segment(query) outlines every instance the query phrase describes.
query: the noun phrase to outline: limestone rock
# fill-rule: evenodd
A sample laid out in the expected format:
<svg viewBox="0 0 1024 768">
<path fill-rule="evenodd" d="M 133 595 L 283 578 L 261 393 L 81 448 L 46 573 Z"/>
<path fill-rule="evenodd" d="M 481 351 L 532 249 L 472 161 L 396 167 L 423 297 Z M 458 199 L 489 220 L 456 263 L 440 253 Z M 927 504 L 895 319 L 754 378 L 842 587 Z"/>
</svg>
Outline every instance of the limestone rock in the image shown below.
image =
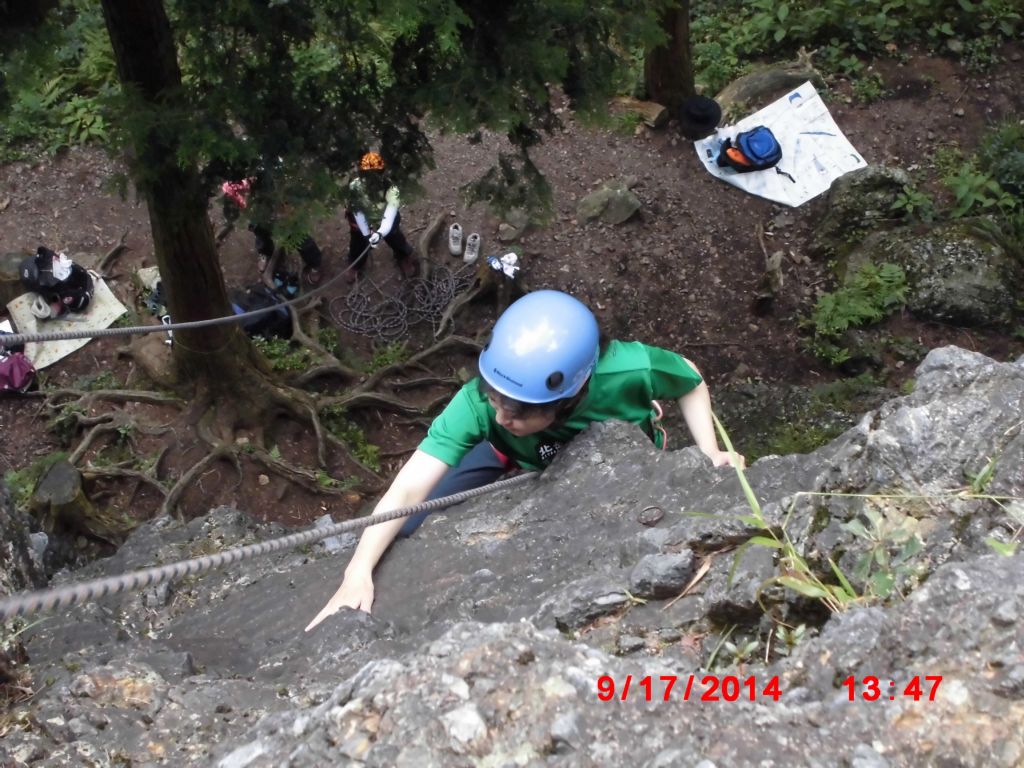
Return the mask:
<svg viewBox="0 0 1024 768">
<path fill-rule="evenodd" d="M 374 615 L 343 609 L 309 634 L 301 630 L 337 587 L 346 560 L 317 546 L 276 553 L 175 583 L 151 600 L 129 593 L 61 611 L 24 634 L 35 680 L 49 681 L 15 714 L 47 727 L 9 729 L 0 744 L 0 760 L 75 766 L 103 763 L 107 754 L 138 765 L 266 766 L 652 765 L 752 765 L 770 756 L 777 764 L 871 765 L 881 756 L 891 765 L 949 764 L 1008 768 L 1024 762 L 1024 709 L 1019 620 L 1024 614 L 1024 551 L 1010 557 L 993 554 L 987 539 L 1007 540 L 1017 526 L 1005 508 L 957 490 L 998 456 L 984 493 L 997 497 L 1024 496 L 1024 362 L 1000 362 L 950 346 L 931 352 L 918 368 L 914 392 L 881 404 L 834 440 L 807 454 L 763 457 L 744 472 L 760 506 L 763 524 L 755 521 L 734 469 L 712 467 L 697 448 L 659 452 L 636 426 L 610 422 L 593 426 L 561 450 L 551 467 L 534 481 L 435 513 L 413 538 L 397 541 L 376 571 Z M 898 574 L 903 600 L 864 600 L 834 615 L 813 599 L 763 582 L 781 573 L 772 548 L 751 545 L 734 555 L 764 525 L 783 530 L 817 577 L 835 583 L 828 560 L 864 556 L 877 546 L 852 533 L 850 523 L 870 524 L 869 510 L 913 526 L 924 546 L 909 562 L 918 574 Z M 273 538 L 284 531 L 224 507 L 189 523 L 161 519 L 140 527 L 116 554 L 66 578 L 104 576 Z M 723 708 L 681 701 L 688 676 L 708 661 L 711 643 L 736 623 L 736 636 L 759 641 L 739 675 L 756 677 L 759 696 Z M 629 600 L 629 576 L 645 557 L 687 550 L 708 569 L 692 595 L 675 603 Z M 891 701 L 849 701 L 843 679 L 877 675 Z M 943 677 L 934 701 L 914 701 L 905 686 L 923 674 Z M 804 639 L 781 654 L 776 621 L 809 624 Z M 665 510 L 664 519 L 650 529 L 636 518 L 650 504 Z M 613 702 L 598 700 L 598 681 L 614 686 Z M 776 675 L 781 695 L 777 702 L 762 690 Z M 663 701 L 665 676 L 677 678 L 670 703 Z M 640 682 L 646 675 L 655 686 L 647 703 Z"/>
<path fill-rule="evenodd" d="M 894 263 L 905 270 L 908 286 L 907 307 L 922 318 L 966 325 L 1009 324 L 1017 313 L 1019 297 L 1024 293 L 1024 266 L 1007 246 L 978 220 L 961 220 L 934 225 L 925 232 L 907 229 L 872 234 L 846 260 L 845 279 L 850 279 L 864 263 Z"/>
<path fill-rule="evenodd" d="M 843 258 L 861 242 L 869 232 L 888 227 L 893 217 L 892 206 L 902 189 L 912 183 L 909 175 L 901 169 L 884 166 L 869 166 L 844 175 L 834 182 L 828 194 L 827 202 L 828 211 L 816 227 L 811 246 L 812 253 L 821 258 Z"/>
</svg>

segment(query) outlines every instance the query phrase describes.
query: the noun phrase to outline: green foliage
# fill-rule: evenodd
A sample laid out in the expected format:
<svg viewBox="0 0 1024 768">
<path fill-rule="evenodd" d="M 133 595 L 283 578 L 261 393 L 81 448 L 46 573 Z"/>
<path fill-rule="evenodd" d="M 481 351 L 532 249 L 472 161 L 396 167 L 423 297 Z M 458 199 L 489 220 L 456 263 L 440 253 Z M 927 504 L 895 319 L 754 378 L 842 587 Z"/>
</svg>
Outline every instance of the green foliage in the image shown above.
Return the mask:
<svg viewBox="0 0 1024 768">
<path fill-rule="evenodd" d="M 960 0 L 956 3 L 937 3 L 932 0 L 747 0 L 743 2 L 734 0 L 726 3 L 694 2 L 697 16 L 717 5 L 719 14 L 730 14 L 732 25 L 720 27 L 723 32 L 731 31 L 744 38 L 750 52 L 764 54 L 795 50 L 800 46 L 821 46 L 843 39 L 852 50 L 867 53 L 881 53 L 887 43 L 922 42 L 936 44 L 951 38 L 975 39 L 979 32 L 1009 38 L 1014 37 L 1021 26 L 1020 6 L 1013 0 Z"/>
<path fill-rule="evenodd" d="M 1019 198 L 1024 196 L 1024 119 L 1005 123 L 985 135 L 977 154 L 979 165 L 984 171 L 991 175 L 1006 192 Z"/>
<path fill-rule="evenodd" d="M 17 470 L 10 470 L 4 474 L 4 483 L 10 491 L 12 500 L 16 508 L 23 510 L 27 509 L 32 494 L 38 481 L 54 464 L 67 458 L 67 453 L 57 452 L 42 457 L 27 467 Z"/>
<path fill-rule="evenodd" d="M 328 353 L 337 358 L 341 357 L 342 351 L 340 340 L 340 336 L 336 328 L 327 326 L 319 329 L 317 333 L 317 341 Z"/>
<path fill-rule="evenodd" d="M 867 105 L 879 100 L 885 95 L 884 83 L 880 74 L 876 72 L 870 72 L 854 79 L 852 88 L 854 96 L 860 103 Z"/>
<path fill-rule="evenodd" d="M 976 474 L 965 473 L 970 481 L 970 487 L 973 494 L 981 494 L 985 492 L 994 475 L 998 463 L 999 455 L 994 455 L 988 461 L 984 467 Z"/>
<path fill-rule="evenodd" d="M 77 434 L 80 422 L 80 417 L 85 415 L 85 411 L 80 405 L 73 403 L 68 403 L 59 410 L 48 423 L 47 427 L 54 435 L 63 447 L 70 446 Z"/>
<path fill-rule="evenodd" d="M 771 578 L 759 589 L 759 595 L 767 585 L 778 585 L 810 598 L 820 600 L 830 611 L 837 612 L 844 610 L 859 598 L 835 563 L 830 562 L 839 584 L 825 583 L 813 570 L 797 549 L 785 530 L 785 521 L 779 531 L 765 519 L 759 502 L 746 477 L 744 470 L 735 465 L 735 471 L 752 514 L 737 516 L 740 521 L 761 532 L 751 538 L 738 549 L 734 559 L 734 570 L 747 548 L 751 546 L 767 547 L 776 551 L 780 575 Z M 731 440 L 718 418 L 712 414 L 716 429 L 731 456 L 736 456 Z"/>
<path fill-rule="evenodd" d="M 325 428 L 348 446 L 353 456 L 365 466 L 376 472 L 380 470 L 380 447 L 370 443 L 364 431 L 354 422 L 349 419 L 346 410 L 337 406 L 331 406 L 323 410 L 321 418 Z"/>
<path fill-rule="evenodd" d="M 991 536 L 986 539 L 986 544 L 997 553 L 1004 556 L 1013 556 L 1016 552 L 1021 538 L 1024 533 L 1024 500 L 1014 499 L 1004 504 L 997 499 L 996 503 L 1006 512 L 1012 531 L 1011 535 L 1006 539 Z"/>
<path fill-rule="evenodd" d="M 971 73 L 982 74 L 987 72 L 1004 60 L 998 53 L 998 48 L 1002 41 L 998 37 L 991 35 L 984 35 L 963 43 L 962 59 L 965 66 Z"/>
<path fill-rule="evenodd" d="M 0 97 L 0 160 L 14 159 L 32 151 L 36 146 L 52 153 L 63 146 L 108 141 L 111 137 L 107 114 L 116 81 L 116 71 L 112 52 L 99 5 L 87 0 L 62 0 L 42 24 L 29 35 L 23 35 L 0 46 L 6 53 L 0 56 L 0 82 L 6 81 L 8 104 Z"/>
<path fill-rule="evenodd" d="M 253 337 L 253 343 L 267 359 L 274 371 L 283 372 L 306 371 L 315 360 L 314 354 L 307 348 L 291 341 L 286 339 L 276 338 L 266 339 L 262 337 Z"/>
<path fill-rule="evenodd" d="M 952 217 L 957 218 L 990 210 L 1009 211 L 1021 204 L 1019 198 L 1005 191 L 999 183 L 987 173 L 979 168 L 976 160 L 972 158 L 961 165 L 955 175 L 947 176 L 943 180 L 955 197 L 955 206 L 951 213 Z"/>
<path fill-rule="evenodd" d="M 885 54 L 887 45 L 923 44 L 933 48 L 945 48 L 948 40 L 962 45 L 966 65 L 973 68 L 992 65 L 995 45 L 1003 39 L 1013 39 L 1022 27 L 1018 0 L 962 0 L 936 3 L 931 0 L 725 0 L 693 0 L 691 29 L 694 63 L 698 81 L 705 83 L 711 92 L 717 91 L 739 73 L 740 63 L 758 58 L 780 58 L 792 55 L 800 48 L 816 49 L 823 70 L 856 77 L 862 68 L 858 57 Z M 873 101 L 882 94 L 871 82 L 860 86 Z"/>
<path fill-rule="evenodd" d="M 121 387 L 121 383 L 111 370 L 104 370 L 96 373 L 83 375 L 75 379 L 74 388 L 85 391 L 95 391 L 102 390 L 117 389 Z"/>
<path fill-rule="evenodd" d="M 371 358 L 364 366 L 366 373 L 372 374 L 379 370 L 402 362 L 408 359 L 411 354 L 405 341 L 400 342 L 391 342 L 379 347 L 375 349 Z"/>
<path fill-rule="evenodd" d="M 612 122 L 612 129 L 617 133 L 628 136 L 633 136 L 637 129 L 642 123 L 642 117 L 638 112 L 625 111 L 614 116 Z"/>
<path fill-rule="evenodd" d="M 791 654 L 805 637 L 807 628 L 805 624 L 801 624 L 796 627 L 779 626 L 776 635 L 781 644 L 776 646 L 776 651 L 779 655 L 788 656 Z"/>
<path fill-rule="evenodd" d="M 743 641 L 742 639 L 735 643 L 728 641 L 723 644 L 724 650 L 728 651 L 731 656 L 731 661 L 732 665 L 738 666 L 747 662 L 759 646 L 759 641 L 756 638 Z"/>
<path fill-rule="evenodd" d="M 868 544 L 869 548 L 858 560 L 853 572 L 854 577 L 865 585 L 865 597 L 887 599 L 893 591 L 908 580 L 916 579 L 920 574 L 920 563 L 914 563 L 913 558 L 923 550 L 923 543 L 915 531 L 916 520 L 893 509 L 886 509 L 883 513 L 868 505 L 863 512 L 867 525 L 859 519 L 854 519 L 842 524 L 842 528 Z"/>
<path fill-rule="evenodd" d="M 831 293 L 823 294 L 818 300 L 810 318 L 803 323 L 814 331 L 809 347 L 827 362 L 836 366 L 849 358 L 849 352 L 837 343 L 848 329 L 877 322 L 902 306 L 905 300 L 907 287 L 905 274 L 899 266 L 886 263 L 878 267 L 870 263 L 863 265 L 848 284 Z"/>
<path fill-rule="evenodd" d="M 908 217 L 925 222 L 931 222 L 934 218 L 935 211 L 934 202 L 930 196 L 912 186 L 905 185 L 892 204 L 891 208 L 893 212 L 904 214 Z"/>
</svg>

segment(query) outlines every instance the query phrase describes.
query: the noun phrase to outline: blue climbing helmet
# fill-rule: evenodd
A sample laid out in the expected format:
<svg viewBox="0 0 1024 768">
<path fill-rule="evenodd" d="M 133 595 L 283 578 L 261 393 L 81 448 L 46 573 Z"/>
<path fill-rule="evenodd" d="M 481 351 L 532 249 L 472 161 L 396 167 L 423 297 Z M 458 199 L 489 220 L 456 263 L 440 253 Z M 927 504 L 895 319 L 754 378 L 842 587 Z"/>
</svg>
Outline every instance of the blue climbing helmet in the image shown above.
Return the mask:
<svg viewBox="0 0 1024 768">
<path fill-rule="evenodd" d="M 490 340 L 479 357 L 479 369 L 484 380 L 498 392 L 517 401 L 534 404 L 547 403 L 573 396 L 578 393 L 594 369 L 599 355 L 599 328 L 594 315 L 584 304 L 566 293 L 550 290 L 531 292 L 514 303 L 497 319 Z"/>
</svg>

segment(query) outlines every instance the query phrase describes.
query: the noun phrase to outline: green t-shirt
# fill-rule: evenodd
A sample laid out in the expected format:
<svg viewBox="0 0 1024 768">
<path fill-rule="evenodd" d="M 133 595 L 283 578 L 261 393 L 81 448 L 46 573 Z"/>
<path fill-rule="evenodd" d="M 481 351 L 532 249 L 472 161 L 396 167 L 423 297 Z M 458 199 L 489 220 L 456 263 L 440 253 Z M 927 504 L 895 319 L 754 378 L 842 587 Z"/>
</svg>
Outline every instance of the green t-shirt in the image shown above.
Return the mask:
<svg viewBox="0 0 1024 768">
<path fill-rule="evenodd" d="M 653 410 L 651 401 L 657 399 L 677 399 L 702 383 L 699 375 L 679 354 L 637 342 L 612 341 L 601 356 L 591 377 L 587 394 L 569 417 L 557 426 L 529 436 L 516 437 L 496 423 L 494 410 L 481 390 L 479 377 L 462 387 L 445 409 L 433 422 L 419 449 L 451 466 L 455 466 L 476 445 L 485 440 L 525 469 L 541 469 L 550 463 L 561 447 L 591 423 L 616 419 L 638 424 L 657 442 L 652 424 Z"/>
</svg>

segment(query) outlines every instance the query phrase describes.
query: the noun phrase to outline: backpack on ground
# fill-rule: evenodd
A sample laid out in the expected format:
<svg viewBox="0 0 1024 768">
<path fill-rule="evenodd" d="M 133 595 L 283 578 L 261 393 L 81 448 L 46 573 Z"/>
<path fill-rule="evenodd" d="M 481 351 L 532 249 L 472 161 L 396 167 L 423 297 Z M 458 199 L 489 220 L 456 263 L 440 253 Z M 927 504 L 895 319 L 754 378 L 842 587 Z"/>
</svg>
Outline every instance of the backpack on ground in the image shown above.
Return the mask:
<svg viewBox="0 0 1024 768">
<path fill-rule="evenodd" d="M 282 301 L 274 292 L 261 283 L 257 283 L 232 293 L 232 306 L 236 315 L 276 306 L 275 310 L 243 320 L 241 326 L 249 336 L 261 336 L 268 339 L 274 337 L 289 339 L 292 333 L 292 325 L 289 309 L 280 305 Z"/>
<path fill-rule="evenodd" d="M 758 126 L 750 130 L 739 133 L 733 140 L 726 139 L 720 149 L 717 161 L 718 167 L 730 167 L 741 173 L 763 170 L 776 166 L 782 158 L 781 146 L 771 130 L 765 126 Z"/>
<path fill-rule="evenodd" d="M 35 255 L 24 260 L 19 267 L 21 282 L 27 290 L 35 292 L 41 296 L 45 303 L 54 307 L 53 317 L 57 317 L 67 312 L 82 312 L 86 310 L 93 296 L 95 288 L 93 279 L 89 272 L 80 265 L 71 261 L 63 253 L 57 254 L 43 246 L 39 246 Z"/>
<path fill-rule="evenodd" d="M 23 393 L 34 387 L 36 372 L 31 362 L 19 351 L 15 351 L 0 347 L 0 394 Z"/>
</svg>

